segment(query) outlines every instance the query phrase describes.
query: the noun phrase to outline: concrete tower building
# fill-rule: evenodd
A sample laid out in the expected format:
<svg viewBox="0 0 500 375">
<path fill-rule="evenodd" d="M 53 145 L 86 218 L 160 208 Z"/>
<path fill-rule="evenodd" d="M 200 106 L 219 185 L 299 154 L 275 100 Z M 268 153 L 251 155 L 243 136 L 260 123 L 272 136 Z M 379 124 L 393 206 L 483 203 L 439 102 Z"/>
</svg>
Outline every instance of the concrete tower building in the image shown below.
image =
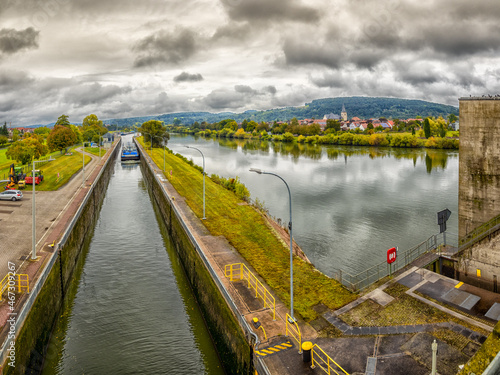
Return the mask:
<svg viewBox="0 0 500 375">
<path fill-rule="evenodd" d="M 460 118 L 459 180 L 459 237 L 463 248 L 458 255 L 456 271 L 460 280 L 497 292 L 500 272 L 500 97 L 465 97 L 459 100 Z"/>
</svg>

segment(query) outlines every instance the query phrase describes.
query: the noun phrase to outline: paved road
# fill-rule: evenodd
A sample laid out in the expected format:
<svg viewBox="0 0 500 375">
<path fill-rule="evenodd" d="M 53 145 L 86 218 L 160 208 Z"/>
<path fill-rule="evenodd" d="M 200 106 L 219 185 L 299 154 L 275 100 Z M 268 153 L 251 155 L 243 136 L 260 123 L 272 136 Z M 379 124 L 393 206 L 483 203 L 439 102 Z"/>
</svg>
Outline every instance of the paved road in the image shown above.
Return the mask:
<svg viewBox="0 0 500 375">
<path fill-rule="evenodd" d="M 23 191 L 23 199 L 17 202 L 5 201 L 0 201 L 0 280 L 8 273 L 8 262 L 14 262 L 18 268 L 23 264 L 22 256 L 30 256 L 32 249 L 32 194 L 31 185 Z M 43 247 L 46 234 L 52 226 L 59 222 L 59 217 L 64 208 L 71 200 L 75 194 L 82 186 L 82 170 L 72 177 L 69 182 L 57 191 L 36 191 L 36 232 L 37 252 Z M 85 176 L 90 175 L 91 171 L 98 165 L 99 157 L 85 153 L 93 158 L 85 167 Z"/>
</svg>

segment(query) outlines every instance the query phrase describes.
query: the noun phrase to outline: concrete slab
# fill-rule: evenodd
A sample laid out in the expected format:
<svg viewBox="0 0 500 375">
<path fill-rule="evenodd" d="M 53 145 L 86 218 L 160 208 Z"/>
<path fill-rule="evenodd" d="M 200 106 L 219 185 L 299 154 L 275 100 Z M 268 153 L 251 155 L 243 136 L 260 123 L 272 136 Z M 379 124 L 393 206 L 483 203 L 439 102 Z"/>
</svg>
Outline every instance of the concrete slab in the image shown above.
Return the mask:
<svg viewBox="0 0 500 375">
<path fill-rule="evenodd" d="M 443 295 L 443 299 L 448 302 L 452 303 L 461 307 L 465 309 L 470 310 L 480 299 L 480 297 L 474 295 L 467 292 L 462 291 L 455 288 L 451 289 Z"/>
<path fill-rule="evenodd" d="M 415 272 L 406 276 L 397 282 L 409 288 L 412 288 L 423 280 L 423 278 L 419 273 Z"/>
<path fill-rule="evenodd" d="M 486 317 L 496 321 L 500 320 L 500 303 L 495 302 L 487 312 L 485 315 Z"/>
<path fill-rule="evenodd" d="M 375 357 L 368 357 L 367 359 L 367 363 L 365 373 L 365 375 L 375 375 L 377 360 L 377 358 Z"/>
<path fill-rule="evenodd" d="M 385 306 L 394 300 L 394 297 L 391 296 L 383 291 L 379 289 L 376 289 L 368 294 L 367 293 L 367 297 L 382 306 Z"/>
</svg>

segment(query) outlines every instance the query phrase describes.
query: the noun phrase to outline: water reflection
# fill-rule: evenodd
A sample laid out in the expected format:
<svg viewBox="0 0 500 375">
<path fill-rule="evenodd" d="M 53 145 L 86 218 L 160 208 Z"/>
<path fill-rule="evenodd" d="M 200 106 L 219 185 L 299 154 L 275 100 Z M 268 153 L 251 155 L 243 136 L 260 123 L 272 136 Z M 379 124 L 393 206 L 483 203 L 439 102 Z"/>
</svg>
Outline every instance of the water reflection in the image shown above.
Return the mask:
<svg viewBox="0 0 500 375">
<path fill-rule="evenodd" d="M 295 163 L 299 162 L 300 157 L 304 157 L 312 160 L 319 160 L 324 156 L 331 160 L 336 160 L 343 157 L 346 162 L 350 157 L 357 156 L 367 156 L 371 159 L 384 158 L 393 158 L 399 160 L 405 159 L 412 160 L 415 167 L 420 160 L 425 162 L 427 172 L 430 173 L 435 169 L 446 169 L 448 157 L 458 158 L 458 151 L 454 151 L 434 149 L 424 149 L 420 148 L 414 149 L 382 147 L 366 147 L 331 145 L 323 145 L 292 142 L 274 142 L 265 140 L 247 139 L 224 138 L 216 139 L 212 138 L 194 137 L 182 135 L 174 135 L 175 138 L 180 139 L 180 138 L 193 139 L 199 142 L 211 143 L 234 150 L 241 150 L 244 154 L 257 151 L 265 153 L 272 153 L 283 156 L 290 156 Z"/>
</svg>

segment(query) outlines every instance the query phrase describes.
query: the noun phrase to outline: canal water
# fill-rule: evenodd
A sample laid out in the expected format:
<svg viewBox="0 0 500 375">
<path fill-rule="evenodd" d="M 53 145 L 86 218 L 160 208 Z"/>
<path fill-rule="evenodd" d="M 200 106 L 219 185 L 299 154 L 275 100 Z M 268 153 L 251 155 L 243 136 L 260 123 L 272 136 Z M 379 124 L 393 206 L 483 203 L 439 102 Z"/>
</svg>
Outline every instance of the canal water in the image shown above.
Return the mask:
<svg viewBox="0 0 500 375">
<path fill-rule="evenodd" d="M 288 195 L 285 185 L 276 177 L 248 172 L 251 167 L 279 174 L 290 186 L 292 197 L 294 238 L 317 268 L 331 277 L 338 268 L 354 275 L 385 260 L 387 249 L 397 246 L 401 252 L 440 232 L 437 223 L 437 212 L 447 208 L 453 212 L 447 224 L 450 240 L 458 231 L 458 151 L 342 146 L 325 146 L 240 140 L 210 139 L 171 135 L 169 148 L 193 160 L 198 165 L 202 165 L 201 155 L 197 151 L 183 147 L 187 145 L 199 148 L 205 154 L 207 175 L 217 174 L 227 178 L 238 176 L 250 191 L 252 199 L 262 200 L 272 216 L 289 222 Z"/>
<path fill-rule="evenodd" d="M 80 267 L 75 272 L 76 276 L 65 302 L 65 307 L 57 323 L 48 349 L 42 375 L 60 374 L 224 374 L 222 367 L 176 253 L 166 233 L 165 227 L 158 221 L 143 180 L 139 165 L 122 165 L 117 161 L 90 245 L 84 252 Z"/>
</svg>

